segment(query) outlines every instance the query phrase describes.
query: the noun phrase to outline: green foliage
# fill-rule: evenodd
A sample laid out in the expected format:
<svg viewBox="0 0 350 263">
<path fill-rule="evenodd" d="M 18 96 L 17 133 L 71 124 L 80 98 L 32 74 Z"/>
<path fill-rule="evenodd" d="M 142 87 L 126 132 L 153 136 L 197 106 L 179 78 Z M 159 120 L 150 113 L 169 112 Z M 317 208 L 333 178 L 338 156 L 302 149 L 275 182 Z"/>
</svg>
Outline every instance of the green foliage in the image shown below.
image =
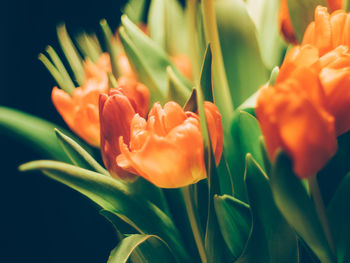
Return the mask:
<svg viewBox="0 0 350 263">
<path fill-rule="evenodd" d="M 293 172 L 290 159 L 281 151 L 277 156 L 274 164 L 272 168 L 271 179 L 271 186 L 275 203 L 288 222 L 305 242 L 320 260 L 322 262 L 336 262 L 329 245 L 325 234 L 312 201 L 301 182 Z"/>
</svg>

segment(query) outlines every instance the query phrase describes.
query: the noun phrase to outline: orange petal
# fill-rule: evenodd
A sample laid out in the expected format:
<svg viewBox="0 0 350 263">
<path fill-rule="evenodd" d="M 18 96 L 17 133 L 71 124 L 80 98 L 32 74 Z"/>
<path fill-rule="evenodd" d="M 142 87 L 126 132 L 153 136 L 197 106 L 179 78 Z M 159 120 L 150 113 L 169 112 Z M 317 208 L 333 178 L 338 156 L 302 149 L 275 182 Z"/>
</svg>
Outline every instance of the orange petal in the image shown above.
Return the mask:
<svg viewBox="0 0 350 263">
<path fill-rule="evenodd" d="M 72 99 L 69 94 L 62 90 L 56 87 L 54 87 L 51 95 L 53 103 L 59 113 L 65 121 L 70 128 L 72 128 L 73 124 L 73 119 L 72 112 L 74 111 L 74 107 L 75 107 Z"/>
<path fill-rule="evenodd" d="M 294 44 L 298 43 L 297 42 L 292 23 L 290 16 L 288 7 L 287 0 L 281 0 L 280 5 L 279 14 L 278 18 L 281 32 L 287 42 Z"/>
</svg>

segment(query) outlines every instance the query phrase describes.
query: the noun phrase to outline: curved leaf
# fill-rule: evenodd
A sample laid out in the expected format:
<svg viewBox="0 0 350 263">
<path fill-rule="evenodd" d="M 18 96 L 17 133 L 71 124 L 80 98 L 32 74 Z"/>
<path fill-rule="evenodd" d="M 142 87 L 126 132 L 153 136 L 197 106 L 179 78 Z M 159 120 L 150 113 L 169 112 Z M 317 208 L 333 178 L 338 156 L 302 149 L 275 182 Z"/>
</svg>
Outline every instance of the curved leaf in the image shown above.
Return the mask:
<svg viewBox="0 0 350 263">
<path fill-rule="evenodd" d="M 323 262 L 335 262 L 335 259 L 328 244 L 327 240 L 319 219 L 314 205 L 307 193 L 301 182 L 293 172 L 290 159 L 281 151 L 277 156 L 272 168 L 271 179 L 271 186 L 275 203 L 290 225 L 295 229 L 298 234 L 318 257 Z"/>
<path fill-rule="evenodd" d="M 0 131 L 5 134 L 11 137 L 24 143 L 30 147 L 34 150 L 46 157 L 47 157 L 66 162 L 71 162 L 61 147 L 58 142 L 53 128 L 59 127 L 54 124 L 39 118 L 17 110 L 0 106 Z"/>
<path fill-rule="evenodd" d="M 259 263 L 278 263 L 282 262 L 289 263 L 298 263 L 298 251 L 296 234 L 283 217 L 274 202 L 272 194 L 269 180 L 259 165 L 250 154 L 247 154 L 246 161 L 246 167 L 245 178 L 250 205 L 253 217 L 253 229 L 245 251 L 242 256 L 237 262 L 253 262 L 259 257 Z"/>
<path fill-rule="evenodd" d="M 58 139 L 62 147 L 72 162 L 75 165 L 85 169 L 92 170 L 105 175 L 109 175 L 108 171 L 101 166 L 89 153 L 76 142 L 68 136 L 63 133 L 57 129 L 55 128 L 55 132 Z"/>
<path fill-rule="evenodd" d="M 145 199 L 133 197 L 128 190 L 124 183 L 109 177 L 71 165 L 59 162 L 42 160 L 31 162 L 24 164 L 19 167 L 20 171 L 40 170 L 49 177 L 66 185 L 76 190 L 89 198 L 104 209 L 113 211 L 126 218 L 136 226 L 141 231 L 146 234 L 153 234 L 157 235 L 167 242 L 178 258 L 184 262 L 188 262 L 189 258 L 182 244 L 180 236 L 171 219 L 155 205 Z"/>
<path fill-rule="evenodd" d="M 249 237 L 251 228 L 251 215 L 249 205 L 248 205 L 233 197 L 228 195 L 218 196 L 216 195 L 214 198 L 214 204 L 221 232 L 226 243 L 234 257 L 238 258 L 241 254 Z"/>
<path fill-rule="evenodd" d="M 221 46 L 226 73 L 233 104 L 238 106 L 254 93 L 256 92 L 258 88 L 266 82 L 268 78 L 266 69 L 261 57 L 260 51 L 256 35 L 256 28 L 247 11 L 243 0 L 223 0 L 216 1 L 215 8 Z"/>
<path fill-rule="evenodd" d="M 153 243 L 147 250 L 143 249 L 144 262 L 160 263 L 163 262 L 176 262 L 175 258 L 169 248 L 164 241 L 157 236 L 153 235 L 148 235 L 134 234 L 125 238 L 119 243 L 117 247 L 113 249 L 109 256 L 108 263 L 126 263 L 130 257 L 133 252 L 140 246 L 144 243 L 151 242 Z"/>
</svg>

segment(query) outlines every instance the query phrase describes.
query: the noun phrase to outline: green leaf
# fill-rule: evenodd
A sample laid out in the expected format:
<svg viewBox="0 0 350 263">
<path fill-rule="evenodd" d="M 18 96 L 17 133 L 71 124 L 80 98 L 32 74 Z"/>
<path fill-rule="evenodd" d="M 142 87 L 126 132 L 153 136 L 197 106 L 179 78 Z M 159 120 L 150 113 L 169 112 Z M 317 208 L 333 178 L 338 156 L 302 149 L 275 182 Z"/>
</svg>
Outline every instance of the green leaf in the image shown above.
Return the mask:
<svg viewBox="0 0 350 263">
<path fill-rule="evenodd" d="M 126 53 L 132 66 L 137 74 L 141 82 L 145 84 L 150 89 L 152 102 L 158 101 L 162 101 L 166 98 L 167 92 L 168 82 L 166 68 L 170 66 L 181 83 L 191 91 L 193 85 L 183 76 L 169 59 L 166 53 L 124 15 L 123 15 L 121 20 L 123 25 L 120 29 L 120 36 Z"/>
<path fill-rule="evenodd" d="M 186 102 L 183 107 L 184 111 L 198 112 L 197 111 L 198 108 L 197 103 L 197 93 L 196 89 L 193 89 L 191 94 L 187 101 Z"/>
<path fill-rule="evenodd" d="M 148 235 L 134 234 L 125 238 L 119 243 L 117 247 L 113 249 L 108 259 L 108 263 L 126 263 L 136 248 L 140 247 L 144 243 L 151 243 L 147 250 L 143 249 L 144 262 L 150 262 L 154 263 L 161 262 L 177 262 L 174 257 L 172 252 L 167 245 L 162 239 L 155 235 Z"/>
<path fill-rule="evenodd" d="M 37 152 L 43 156 L 67 162 L 69 162 L 69 158 L 68 158 L 63 150 L 60 146 L 57 140 L 55 135 L 54 128 L 59 126 L 39 118 L 22 112 L 17 110 L 5 107 L 0 106 L 0 131 L 4 134 L 10 137 L 20 141 L 30 147 Z"/>
<path fill-rule="evenodd" d="M 108 53 L 109 53 L 111 62 L 112 70 L 114 77 L 118 77 L 120 74 L 121 70 L 120 70 L 117 58 L 118 58 L 118 51 L 114 42 L 114 39 L 113 34 L 106 20 L 105 21 L 104 19 L 100 21 L 100 25 L 102 30 L 105 46 Z"/>
<path fill-rule="evenodd" d="M 221 194 L 232 195 L 233 197 L 234 193 L 234 185 L 232 180 L 232 176 L 230 172 L 228 164 L 226 158 L 224 154 L 222 154 L 220 162 L 218 167 L 217 168 L 217 172 L 220 188 L 220 192 Z"/>
<path fill-rule="evenodd" d="M 96 63 L 102 53 L 101 52 L 101 47 L 95 42 L 93 38 L 88 35 L 83 31 L 84 32 L 82 32 L 76 36 L 76 41 L 78 45 L 78 47 L 85 57 L 85 59 L 87 58 L 91 59 L 92 62 Z"/>
<path fill-rule="evenodd" d="M 61 24 L 57 26 L 57 34 L 60 45 L 71 68 L 74 74 L 76 80 L 80 87 L 84 82 L 85 78 L 85 74 L 81 57 L 80 56 L 67 32 L 65 24 Z"/>
<path fill-rule="evenodd" d="M 188 98 L 191 94 L 190 90 L 185 86 L 183 84 L 178 78 L 171 67 L 169 66 L 167 67 L 168 85 L 168 94 L 167 96 L 168 100 L 171 100 L 176 102 L 181 105 L 184 105 Z"/>
<path fill-rule="evenodd" d="M 269 70 L 272 70 L 274 66 L 279 66 L 282 60 L 285 50 L 287 46 L 281 36 L 280 31 L 278 20 L 279 9 L 281 0 L 247 0 L 247 8 L 249 13 L 251 17 L 254 22 L 257 29 L 258 37 L 261 53 L 264 63 Z"/>
<path fill-rule="evenodd" d="M 346 12 L 350 12 L 350 1 L 348 0 L 343 0 L 343 8 Z"/>
<path fill-rule="evenodd" d="M 66 135 L 62 132 L 55 128 L 55 131 L 57 138 L 63 149 L 73 164 L 79 167 L 90 170 L 109 176 L 109 175 L 108 171 L 101 166 L 88 152 L 75 141 L 73 139 Z"/>
<path fill-rule="evenodd" d="M 134 23 L 142 23 L 145 15 L 146 9 L 146 1 L 144 0 L 130 0 L 126 5 L 123 11 Z"/>
<path fill-rule="evenodd" d="M 271 186 L 275 202 L 277 206 L 290 225 L 295 229 L 298 234 L 318 257 L 322 263 L 325 262 L 335 262 L 334 256 L 331 251 L 319 219 L 314 205 L 307 193 L 301 182 L 293 172 L 290 159 L 281 151 L 277 156 L 272 168 L 271 179 Z"/>
<path fill-rule="evenodd" d="M 339 186 L 327 208 L 327 212 L 330 226 L 334 243 L 336 248 L 337 257 L 338 263 L 344 263 L 349 262 L 350 258 L 350 211 L 348 208 L 350 201 L 350 173 L 348 173 L 343 180 Z"/>
<path fill-rule="evenodd" d="M 174 252 L 176 257 L 183 262 L 189 262 L 188 255 L 184 248 L 178 231 L 169 217 L 156 206 L 147 200 L 140 198 L 134 198 L 125 185 L 125 184 L 110 177 L 71 165 L 59 162 L 42 160 L 27 163 L 20 166 L 19 170 L 24 171 L 40 170 L 45 174 L 51 178 L 64 184 L 72 188 L 86 196 L 104 209 L 112 211 L 125 219 L 130 224 L 144 234 L 154 234 L 162 238 Z"/>
<path fill-rule="evenodd" d="M 237 258 L 240 256 L 250 235 L 251 223 L 251 216 L 250 209 L 248 205 L 233 197 L 228 195 L 219 196 L 215 195 L 214 198 L 214 204 L 216 213 L 218 216 L 218 220 L 221 232 L 226 243 L 234 257 Z"/>
<path fill-rule="evenodd" d="M 278 263 L 282 262 L 291 263 L 298 263 L 298 257 L 297 238 L 293 229 L 288 224 L 279 211 L 274 202 L 269 180 L 259 165 L 250 154 L 247 154 L 246 161 L 246 168 L 245 177 L 251 210 L 253 217 L 253 229 L 245 251 L 241 257 L 237 262 L 253 262 L 258 258 L 260 263 Z"/>
<path fill-rule="evenodd" d="M 238 106 L 254 93 L 258 90 L 257 89 L 267 81 L 267 71 L 262 60 L 256 35 L 256 29 L 246 9 L 245 3 L 241 0 L 222 0 L 216 2 L 215 8 L 221 46 L 225 68 L 233 104 Z"/>
<path fill-rule="evenodd" d="M 301 43 L 303 38 L 304 33 L 308 25 L 314 20 L 314 16 L 315 8 L 319 5 L 323 6 L 327 6 L 327 2 L 324 0 L 287 0 L 290 17 L 293 25 L 294 31 L 298 40 L 299 43 Z"/>
<path fill-rule="evenodd" d="M 205 115 L 204 111 L 203 98 L 203 94 L 201 89 L 197 89 L 197 98 L 198 112 L 200 119 L 201 133 L 202 131 L 204 150 L 204 157 L 206 166 L 206 170 L 208 178 L 209 194 L 208 210 L 208 214 L 205 237 L 205 246 L 208 262 L 223 262 L 228 261 L 230 257 L 228 254 L 227 247 L 225 246 L 225 242 L 221 234 L 216 213 L 215 214 L 214 201 L 214 197 L 216 194 L 220 194 L 220 187 L 216 167 L 214 154 L 213 154 Z"/>
<path fill-rule="evenodd" d="M 245 161 L 245 157 L 247 153 L 251 153 L 257 161 L 261 167 L 264 167 L 262 154 L 259 145 L 259 140 L 261 133 L 258 122 L 255 117 L 248 113 L 244 111 L 236 111 L 236 113 L 232 123 L 231 133 L 234 143 L 234 147 L 230 149 L 231 159 L 232 161 L 228 163 L 230 167 L 231 174 L 234 187 L 234 196 L 238 199 L 244 202 L 248 202 L 247 195 L 244 181 Z"/>
<path fill-rule="evenodd" d="M 205 52 L 204 59 L 201 70 L 200 79 L 200 83 L 204 98 L 205 101 L 209 101 L 213 102 L 214 100 L 213 95 L 212 74 L 212 54 L 210 45 L 208 43 L 208 45 Z"/>
</svg>

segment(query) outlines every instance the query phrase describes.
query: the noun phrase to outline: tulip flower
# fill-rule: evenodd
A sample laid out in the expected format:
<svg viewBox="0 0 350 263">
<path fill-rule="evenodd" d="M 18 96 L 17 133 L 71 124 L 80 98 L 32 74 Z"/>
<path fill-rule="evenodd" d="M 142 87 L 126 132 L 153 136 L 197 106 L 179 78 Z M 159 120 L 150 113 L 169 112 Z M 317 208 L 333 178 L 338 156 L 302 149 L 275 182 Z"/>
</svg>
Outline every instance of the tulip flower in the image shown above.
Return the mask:
<svg viewBox="0 0 350 263">
<path fill-rule="evenodd" d="M 187 55 L 181 54 L 171 58 L 171 59 L 175 65 L 184 76 L 189 79 L 192 79 L 192 66 L 191 61 Z"/>
<path fill-rule="evenodd" d="M 111 72 L 110 62 L 108 54 L 102 54 L 96 64 L 95 64 L 88 60 L 84 62 L 84 69 L 86 77 L 85 83 L 80 87 L 74 89 L 72 96 L 55 86 L 52 91 L 52 101 L 58 111 L 68 126 L 83 139 L 91 145 L 98 147 L 100 144 L 98 102 L 99 94 L 108 91 L 108 79 L 107 72 Z"/>
<path fill-rule="evenodd" d="M 288 6 L 288 1 L 286 0 L 281 0 L 280 4 L 279 17 L 279 22 L 281 30 L 281 32 L 287 42 L 294 44 L 296 44 L 297 40 L 294 31 L 292 22 L 290 16 Z M 342 8 L 342 4 L 343 0 L 327 0 L 327 2 L 328 6 L 332 13 L 334 11 Z M 327 10 L 324 6 L 323 9 Z"/>
<path fill-rule="evenodd" d="M 322 69 L 319 75 L 322 86 L 324 90 L 327 102 L 327 107 L 329 111 L 335 118 L 336 135 L 340 135 L 350 130 L 350 94 L 349 90 L 350 86 L 350 57 L 349 48 L 345 46 L 339 46 L 339 47 L 321 57 L 320 60 Z"/>
<path fill-rule="evenodd" d="M 101 137 L 101 153 L 105 166 L 113 177 L 120 178 L 127 180 L 132 180 L 135 176 L 120 168 L 116 162 L 116 157 L 120 154 L 119 145 L 119 137 L 122 136 L 127 143 L 130 141 L 130 125 L 133 118 L 136 113 L 142 116 L 146 115 L 149 104 L 150 97 L 148 89 L 142 84 L 138 83 L 135 79 L 131 79 L 126 77 L 118 78 L 118 88 L 110 90 L 108 94 L 100 94 L 99 109 Z"/>
<path fill-rule="evenodd" d="M 116 160 L 118 165 L 125 170 L 131 173 L 139 175 L 143 177 L 157 186 L 164 188 L 172 188 L 181 187 L 198 182 L 200 180 L 206 178 L 206 173 L 204 161 L 204 150 L 200 127 L 200 121 L 198 115 L 192 112 L 185 112 L 176 102 L 169 102 L 165 104 L 163 110 L 159 103 L 155 103 L 148 115 L 147 121 L 138 114 L 132 118 L 130 130 L 130 136 L 120 136 L 119 143 L 121 153 Z M 204 105 L 209 132 L 215 156 L 216 164 L 220 161 L 222 150 L 222 143 L 223 137 L 222 133 L 221 116 L 215 105 L 207 102 Z"/>
<path fill-rule="evenodd" d="M 274 86 L 265 87 L 261 89 L 257 102 L 256 113 L 266 143 L 267 151 L 271 159 L 274 160 L 277 150 L 282 149 L 289 155 L 293 162 L 293 168 L 295 173 L 302 178 L 312 176 L 322 168 L 336 152 L 337 146 L 334 117 L 327 110 L 326 96 L 319 80 L 319 73 L 321 69 L 321 63 L 318 56 L 318 49 L 307 44 L 306 46 L 294 48 L 287 56 L 283 64 L 279 75 Z"/>
<path fill-rule="evenodd" d="M 335 48 L 340 45 L 350 45 L 350 25 L 349 23 L 350 15 L 343 10 L 338 10 L 334 12 L 330 15 L 325 7 L 318 6 L 315 11 L 315 19 L 307 28 L 305 32 L 302 44 L 310 44 L 316 46 L 319 50 L 321 56 Z"/>
</svg>

